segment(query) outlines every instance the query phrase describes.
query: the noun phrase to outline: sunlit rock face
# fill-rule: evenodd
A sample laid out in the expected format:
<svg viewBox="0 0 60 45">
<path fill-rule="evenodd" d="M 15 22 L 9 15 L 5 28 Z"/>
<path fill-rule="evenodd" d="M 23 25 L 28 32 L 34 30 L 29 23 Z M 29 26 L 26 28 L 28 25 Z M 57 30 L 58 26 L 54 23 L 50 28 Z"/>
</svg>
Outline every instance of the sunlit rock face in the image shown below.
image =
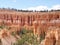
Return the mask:
<svg viewBox="0 0 60 45">
<path fill-rule="evenodd" d="M 47 33 L 44 40 L 41 42 L 41 45 L 60 45 L 60 33 L 59 35 L 60 31 L 60 28 L 55 27 L 55 28 L 52 27 Z"/>
<path fill-rule="evenodd" d="M 36 31 L 35 32 L 33 31 L 34 33 L 38 33 L 39 32 L 39 34 L 44 32 L 46 33 L 47 30 L 48 30 L 48 27 L 50 27 L 50 26 L 56 26 L 56 27 L 60 27 L 60 11 L 56 11 L 56 12 L 17 12 L 17 11 L 8 11 L 6 10 L 4 11 L 4 10 L 0 10 L 0 25 L 7 25 L 7 26 L 10 26 L 12 28 L 12 27 L 15 27 L 16 28 L 17 27 L 17 29 L 20 29 L 21 27 L 26 27 L 26 29 L 30 29 L 31 30 L 31 28 Z M 13 26 L 13 25 L 15 25 Z M 39 29 L 39 30 L 38 29 Z M 38 30 L 38 31 L 37 31 Z"/>
<path fill-rule="evenodd" d="M 45 32 L 45 38 L 41 43 L 41 45 L 60 45 L 60 11 L 53 12 L 55 11 L 51 12 L 21 12 L 13 11 L 9 11 L 5 10 L 4 12 L 4 10 L 0 10 L 0 25 L 4 25 L 10 27 L 9 32 L 5 30 L 1 31 L 3 33 L 1 34 L 3 38 L 4 37 L 6 36 L 4 35 L 9 36 L 9 34 L 15 31 L 17 32 L 21 30 L 21 28 L 25 28 L 27 30 L 32 30 L 35 36 L 37 34 L 39 36 L 42 34 L 43 37 Z M 0 37 L 1 39 L 1 35 Z M 57 29 L 57 27 L 58 27 L 58 28 Z"/>
</svg>

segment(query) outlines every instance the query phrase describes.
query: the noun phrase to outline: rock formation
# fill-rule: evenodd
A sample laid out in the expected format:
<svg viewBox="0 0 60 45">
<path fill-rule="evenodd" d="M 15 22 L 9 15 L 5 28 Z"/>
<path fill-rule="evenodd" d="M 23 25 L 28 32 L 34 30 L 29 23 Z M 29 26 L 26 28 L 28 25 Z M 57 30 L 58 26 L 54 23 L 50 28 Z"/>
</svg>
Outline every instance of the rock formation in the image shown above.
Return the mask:
<svg viewBox="0 0 60 45">
<path fill-rule="evenodd" d="M 60 45 L 60 37 L 59 39 L 60 35 L 60 28 L 55 28 L 57 27 L 53 28 L 52 26 L 52 29 L 48 31 L 45 38 L 41 43 L 41 45 Z"/>
<path fill-rule="evenodd" d="M 31 27 L 34 25 L 33 22 L 37 21 L 38 22 L 38 26 L 40 27 L 40 30 L 45 31 L 45 33 L 49 26 L 50 27 L 50 26 L 56 26 L 56 27 L 60 27 L 60 11 L 56 11 L 56 12 L 16 12 L 16 11 L 4 11 L 3 9 L 2 11 L 0 10 L 0 25 L 3 25 L 4 24 L 4 25 L 10 26 L 12 29 L 13 25 L 16 25 L 14 27 L 17 27 L 17 29 L 19 29 L 19 27 L 24 27 L 24 25 L 31 26 Z M 17 26 L 18 26 L 18 27 Z M 29 28 L 30 28 L 30 27 Z"/>
<path fill-rule="evenodd" d="M 45 39 L 42 41 L 44 44 L 45 45 L 60 45 L 59 41 L 60 43 L 59 39 L 60 41 L 59 36 L 60 38 L 59 34 L 60 36 L 59 32 L 60 33 L 59 29 L 60 30 L 59 28 L 58 30 L 55 28 L 52 30 L 51 31 L 52 28 L 50 27 L 57 27 L 60 28 L 60 11 L 46 12 L 22 12 L 14 11 L 0 10 L 0 26 L 3 25 L 8 26 L 10 31 L 11 29 L 12 31 L 10 32 L 15 31 L 17 31 L 15 32 L 20 31 L 21 28 L 26 28 L 28 30 L 33 30 L 34 35 L 38 34 L 36 35 L 41 36 L 39 35 L 45 33 L 46 35 Z M 5 30 L 3 34 L 3 35 L 6 34 L 8 33 L 5 33 Z M 49 29 L 50 29 L 50 30 L 49 31 Z"/>
</svg>

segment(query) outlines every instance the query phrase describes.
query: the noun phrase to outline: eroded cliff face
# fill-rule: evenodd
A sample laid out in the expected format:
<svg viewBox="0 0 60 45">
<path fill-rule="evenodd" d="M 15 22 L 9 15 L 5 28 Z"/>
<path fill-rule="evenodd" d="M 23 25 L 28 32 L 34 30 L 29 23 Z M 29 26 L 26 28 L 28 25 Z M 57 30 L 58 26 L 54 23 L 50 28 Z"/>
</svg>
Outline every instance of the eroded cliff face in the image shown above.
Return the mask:
<svg viewBox="0 0 60 45">
<path fill-rule="evenodd" d="M 25 27 L 26 29 L 31 30 L 33 29 L 33 32 L 35 30 L 34 34 L 35 33 L 39 33 L 37 32 L 41 33 L 46 32 L 50 26 L 53 26 L 60 27 L 60 11 L 54 12 L 21 12 L 13 11 L 9 11 L 5 10 L 4 12 L 4 10 L 0 10 L 0 25 L 5 25 L 11 27 L 12 29 L 16 28 L 16 30 L 20 30 L 21 27 Z M 38 30 L 39 28 L 39 32 Z"/>
<path fill-rule="evenodd" d="M 52 26 L 52 29 L 48 31 L 45 37 L 45 38 L 41 43 L 41 45 L 60 45 L 60 28 L 55 28 L 57 27 L 53 28 Z"/>
<path fill-rule="evenodd" d="M 38 34 L 36 35 L 40 36 L 42 34 L 43 37 L 45 32 L 46 37 L 45 35 L 45 39 L 41 42 L 41 45 L 43 44 L 44 45 L 60 45 L 60 40 L 59 42 L 60 38 L 60 33 L 59 35 L 60 31 L 59 32 L 60 28 L 60 11 L 54 12 L 23 12 L 9 11 L 5 10 L 4 12 L 4 10 L 0 10 L 0 25 L 4 25 L 9 27 L 9 31 L 11 31 L 9 33 L 16 31 L 16 32 L 21 30 L 21 28 L 24 28 L 28 30 L 33 30 L 34 35 Z M 54 28 L 54 27 L 58 27 L 59 28 Z M 8 33 L 5 33 L 2 35 L 6 34 Z M 4 32 L 4 30 L 2 31 Z M 49 29 L 50 29 L 50 30 L 49 31 Z M 3 36 L 3 37 L 4 37 L 5 36 Z"/>
</svg>

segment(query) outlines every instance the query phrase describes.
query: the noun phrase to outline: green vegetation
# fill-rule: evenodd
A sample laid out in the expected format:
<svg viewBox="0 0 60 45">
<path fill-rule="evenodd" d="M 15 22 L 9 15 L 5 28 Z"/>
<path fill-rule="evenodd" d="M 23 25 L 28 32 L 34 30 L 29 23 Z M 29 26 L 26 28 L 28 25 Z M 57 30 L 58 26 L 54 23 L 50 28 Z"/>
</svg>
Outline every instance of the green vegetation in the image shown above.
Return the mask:
<svg viewBox="0 0 60 45">
<path fill-rule="evenodd" d="M 0 25 L 0 29 L 5 29 L 3 28 L 8 29 L 8 27 L 4 25 Z"/>
<path fill-rule="evenodd" d="M 0 29 L 3 29 L 3 26 L 0 26 Z"/>
<path fill-rule="evenodd" d="M 45 31 L 43 35 L 42 33 L 40 36 L 40 43 L 44 38 L 45 40 Z"/>
<path fill-rule="evenodd" d="M 38 34 L 34 35 L 32 30 L 27 30 L 24 28 L 23 27 L 20 31 L 16 32 L 16 31 L 11 33 L 11 35 L 16 36 L 16 34 L 20 36 L 20 39 L 17 39 L 17 42 L 13 44 L 16 45 L 40 45 L 41 41 L 45 38 L 45 33 L 40 35 L 41 36 L 36 35 Z M 6 26 L 0 26 L 0 29 L 2 29 L 6 28 L 7 30 L 11 29 Z M 1 43 L 1 39 L 0 41 Z"/>
<path fill-rule="evenodd" d="M 41 33 L 41 36 L 39 38 L 36 34 L 35 36 L 31 30 L 22 29 L 19 34 L 21 38 L 17 40 L 16 44 L 14 45 L 40 45 L 40 42 L 44 39 L 44 35 L 43 37 Z M 40 38 L 39 40 L 37 39 Z"/>
<path fill-rule="evenodd" d="M 16 32 L 12 32 L 11 35 L 15 36 L 16 34 Z"/>
</svg>

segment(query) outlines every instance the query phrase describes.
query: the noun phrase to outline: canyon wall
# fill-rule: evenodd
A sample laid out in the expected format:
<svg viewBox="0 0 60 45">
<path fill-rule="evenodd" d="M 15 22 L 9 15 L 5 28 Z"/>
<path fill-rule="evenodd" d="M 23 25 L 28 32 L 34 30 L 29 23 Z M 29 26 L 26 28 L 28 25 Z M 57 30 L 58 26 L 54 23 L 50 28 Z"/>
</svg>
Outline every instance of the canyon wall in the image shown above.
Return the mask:
<svg viewBox="0 0 60 45">
<path fill-rule="evenodd" d="M 10 33 L 13 31 L 20 31 L 22 27 L 23 28 L 26 28 L 28 30 L 33 30 L 34 35 L 38 34 L 39 37 L 41 33 L 42 34 L 43 34 L 42 36 L 44 36 L 44 35 L 45 32 L 45 38 L 41 43 L 41 45 L 60 45 L 60 35 L 59 37 L 60 33 L 60 11 L 46 12 L 19 12 L 13 11 L 9 11 L 5 10 L 7 11 L 1 10 L 0 11 L 0 25 L 4 25 L 10 27 L 11 32 L 10 30 L 9 34 Z M 4 32 L 3 36 L 5 34 Z"/>
<path fill-rule="evenodd" d="M 20 27 L 24 27 L 27 26 L 25 27 L 31 30 L 32 27 L 34 29 L 34 33 L 38 32 L 39 34 L 41 32 L 42 33 L 47 31 L 49 27 L 53 26 L 58 27 L 60 27 L 60 11 L 55 11 L 57 12 L 52 11 L 54 12 L 23 12 L 9 11 L 1 11 L 0 9 L 0 25 L 5 25 L 9 26 L 14 27 L 14 26 L 20 29 Z M 38 30 L 39 28 L 39 32 Z"/>
<path fill-rule="evenodd" d="M 41 45 L 60 45 L 60 28 L 56 27 L 54 27 L 50 29 L 47 33 L 44 40 L 41 42 Z"/>
</svg>

